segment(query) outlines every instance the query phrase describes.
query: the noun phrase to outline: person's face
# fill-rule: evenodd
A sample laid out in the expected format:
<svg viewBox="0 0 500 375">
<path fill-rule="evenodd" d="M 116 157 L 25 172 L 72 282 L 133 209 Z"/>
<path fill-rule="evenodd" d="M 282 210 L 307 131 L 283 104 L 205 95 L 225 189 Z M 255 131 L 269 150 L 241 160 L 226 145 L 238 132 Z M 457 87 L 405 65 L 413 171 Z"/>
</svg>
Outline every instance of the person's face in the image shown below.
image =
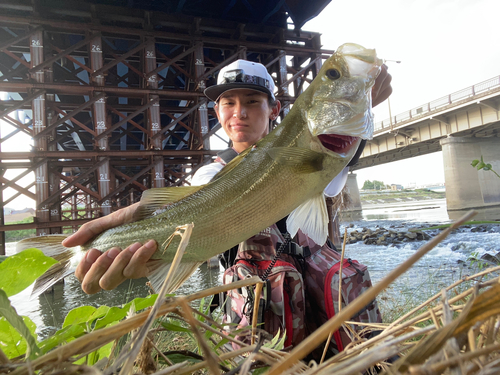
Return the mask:
<svg viewBox="0 0 500 375">
<path fill-rule="evenodd" d="M 269 119 L 274 120 L 279 113 L 279 108 L 270 108 L 267 94 L 257 91 L 249 89 L 234 89 L 226 92 L 222 94 L 215 108 L 219 122 L 228 136 L 233 141 L 233 147 L 239 152 L 254 144 L 268 134 L 269 128 Z"/>
</svg>

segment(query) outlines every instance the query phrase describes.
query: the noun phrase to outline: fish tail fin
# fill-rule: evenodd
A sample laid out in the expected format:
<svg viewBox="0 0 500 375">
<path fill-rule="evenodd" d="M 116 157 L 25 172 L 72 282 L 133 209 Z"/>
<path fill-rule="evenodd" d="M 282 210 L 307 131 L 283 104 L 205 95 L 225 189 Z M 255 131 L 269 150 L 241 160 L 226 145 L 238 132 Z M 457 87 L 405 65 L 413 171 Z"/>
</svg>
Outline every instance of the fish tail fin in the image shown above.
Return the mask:
<svg viewBox="0 0 500 375">
<path fill-rule="evenodd" d="M 69 248 L 64 247 L 61 243 L 67 236 L 65 235 L 49 235 L 30 238 L 19 241 L 16 246 L 16 252 L 20 252 L 29 248 L 36 248 L 42 251 L 45 255 L 53 258 L 59 262 L 50 267 L 45 273 L 36 280 L 31 294 L 31 298 L 37 297 L 39 295 L 67 276 L 74 272 L 73 262 L 72 261 L 78 252 L 79 247 Z"/>
<path fill-rule="evenodd" d="M 180 287 L 196 270 L 203 262 L 181 262 L 177 267 L 167 287 L 166 293 L 172 293 Z M 167 262 L 161 262 L 148 278 L 154 291 L 157 293 L 159 292 L 166 277 L 170 269 L 171 264 Z"/>
</svg>

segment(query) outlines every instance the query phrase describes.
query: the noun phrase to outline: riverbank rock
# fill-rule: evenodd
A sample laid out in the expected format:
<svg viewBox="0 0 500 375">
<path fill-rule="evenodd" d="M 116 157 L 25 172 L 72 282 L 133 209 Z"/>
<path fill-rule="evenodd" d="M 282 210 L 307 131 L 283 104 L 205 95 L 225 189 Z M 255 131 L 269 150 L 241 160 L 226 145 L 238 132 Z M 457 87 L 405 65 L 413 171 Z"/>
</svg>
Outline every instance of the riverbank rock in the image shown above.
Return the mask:
<svg viewBox="0 0 500 375">
<path fill-rule="evenodd" d="M 391 225 L 388 229 L 378 226 L 374 229 L 364 227 L 360 230 L 355 229 L 348 233 L 347 243 L 350 244 L 361 242 L 368 245 L 374 245 L 387 246 L 416 241 L 428 241 L 445 228 L 437 229 L 426 229 L 438 226 L 438 224 L 424 223 L 425 226 L 414 228 L 405 228 L 402 226 L 397 226 Z M 494 224 L 471 224 L 455 229 L 459 232 L 464 232 L 468 231 L 473 232 L 500 233 L 500 225 Z M 354 224 L 349 224 L 348 228 L 354 228 Z"/>
</svg>

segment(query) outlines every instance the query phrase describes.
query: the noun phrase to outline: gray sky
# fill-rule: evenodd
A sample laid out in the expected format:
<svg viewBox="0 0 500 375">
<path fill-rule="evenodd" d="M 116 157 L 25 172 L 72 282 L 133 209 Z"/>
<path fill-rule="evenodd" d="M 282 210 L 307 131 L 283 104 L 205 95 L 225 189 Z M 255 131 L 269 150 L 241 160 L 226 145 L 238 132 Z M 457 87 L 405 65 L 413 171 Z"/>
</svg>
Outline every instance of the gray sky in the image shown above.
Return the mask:
<svg viewBox="0 0 500 375">
<path fill-rule="evenodd" d="M 392 77 L 393 94 L 390 99 L 392 114 L 396 115 L 438 98 L 500 75 L 500 39 L 497 16 L 500 11 L 500 2 L 496 0 L 377 0 L 357 0 L 343 1 L 333 0 L 320 15 L 305 25 L 303 29 L 322 33 L 322 41 L 324 49 L 334 49 L 346 42 L 358 43 L 368 48 L 375 48 L 380 58 L 391 60 L 402 60 L 401 64 L 387 62 Z M 437 153 L 356 171 L 359 186 L 367 179 L 399 184 L 444 182 L 442 155 Z M 375 109 L 375 123 L 389 117 L 387 101 Z"/>
</svg>

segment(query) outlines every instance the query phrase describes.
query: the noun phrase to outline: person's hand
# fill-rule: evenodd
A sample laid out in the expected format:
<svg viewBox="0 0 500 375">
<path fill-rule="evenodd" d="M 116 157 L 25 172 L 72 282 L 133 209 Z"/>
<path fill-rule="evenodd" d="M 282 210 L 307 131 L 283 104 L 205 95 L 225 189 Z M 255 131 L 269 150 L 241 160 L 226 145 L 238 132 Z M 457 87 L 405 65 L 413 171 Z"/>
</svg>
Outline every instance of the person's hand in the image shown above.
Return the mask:
<svg viewBox="0 0 500 375">
<path fill-rule="evenodd" d="M 93 220 L 82 225 L 77 232 L 66 238 L 62 243 L 63 246 L 68 247 L 72 247 L 80 245 L 83 245 L 101 233 L 108 229 L 116 227 L 133 221 L 133 216 L 139 205 L 139 203 L 135 203 L 131 205 L 114 212 L 106 216 Z"/>
<path fill-rule="evenodd" d="M 388 67 L 384 63 L 381 67 L 381 71 L 376 79 L 374 86 L 372 88 L 372 107 L 376 106 L 384 101 L 391 95 L 392 91 L 391 83 L 392 77 L 388 72 Z"/>
<path fill-rule="evenodd" d="M 103 253 L 97 249 L 88 250 L 78 265 L 74 275 L 82 284 L 82 290 L 88 294 L 94 294 L 102 289 L 107 290 L 113 289 L 127 279 L 133 279 L 148 276 L 158 264 L 158 260 L 149 260 L 156 250 L 157 244 L 153 239 L 143 245 L 136 243 L 132 244 L 123 251 L 117 247 L 109 249 Z M 108 229 L 131 222 L 139 203 L 137 203 L 119 210 L 109 215 L 96 219 L 84 224 L 77 232 L 64 240 L 62 244 L 67 247 L 71 247 L 85 244 L 99 234 Z"/>
<path fill-rule="evenodd" d="M 140 243 L 134 243 L 122 251 L 119 247 L 114 247 L 103 253 L 96 249 L 90 249 L 84 256 L 76 268 L 75 275 L 82 285 L 82 290 L 88 294 L 94 294 L 98 292 L 102 289 L 106 290 L 110 290 L 115 288 L 124 281 L 128 279 L 134 279 L 148 276 L 160 264 L 161 260 L 150 260 L 151 256 L 155 253 L 157 246 L 156 241 L 150 240 L 143 245 Z"/>
</svg>

